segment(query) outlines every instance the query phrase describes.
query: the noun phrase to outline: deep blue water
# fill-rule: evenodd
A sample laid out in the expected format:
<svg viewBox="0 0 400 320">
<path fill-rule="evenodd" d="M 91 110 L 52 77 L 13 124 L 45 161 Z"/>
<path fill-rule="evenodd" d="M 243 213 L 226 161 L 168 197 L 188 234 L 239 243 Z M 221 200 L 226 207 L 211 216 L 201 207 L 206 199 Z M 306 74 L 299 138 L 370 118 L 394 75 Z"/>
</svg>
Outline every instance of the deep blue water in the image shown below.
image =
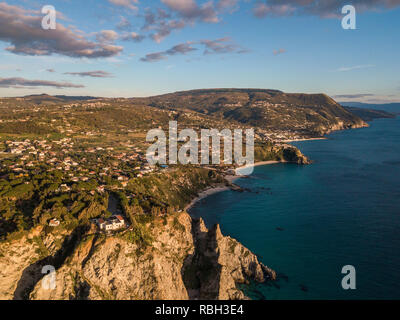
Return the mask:
<svg viewBox="0 0 400 320">
<path fill-rule="evenodd" d="M 311 165 L 280 164 L 256 167 L 252 176 L 235 181 L 253 192 L 241 192 L 227 191 L 212 195 L 201 201 L 190 211 L 193 216 L 202 216 L 208 226 L 220 222 L 223 234 L 234 237 L 258 255 L 263 263 L 276 270 L 281 275 L 275 285 L 255 285 L 246 292 L 253 298 L 261 298 L 260 292 L 267 299 L 400 299 L 400 117 L 396 119 L 381 119 L 373 121 L 368 128 L 337 132 L 328 136 L 328 140 L 298 142 L 294 144 L 315 162 Z M 353 265 L 356 269 L 357 290 L 343 290 L 341 286 L 341 270 L 344 265 Z"/>
</svg>

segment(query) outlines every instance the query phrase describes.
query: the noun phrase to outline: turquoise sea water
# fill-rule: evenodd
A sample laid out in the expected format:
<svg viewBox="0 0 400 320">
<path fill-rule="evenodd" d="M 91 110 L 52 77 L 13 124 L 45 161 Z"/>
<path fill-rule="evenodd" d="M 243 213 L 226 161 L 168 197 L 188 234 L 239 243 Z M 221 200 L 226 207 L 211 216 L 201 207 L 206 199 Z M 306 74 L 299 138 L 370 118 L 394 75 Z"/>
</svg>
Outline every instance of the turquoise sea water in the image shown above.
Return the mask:
<svg viewBox="0 0 400 320">
<path fill-rule="evenodd" d="M 381 119 L 373 121 L 370 128 L 337 132 L 328 136 L 328 140 L 309 141 L 295 143 L 301 151 L 315 161 L 312 165 L 279 164 L 256 167 L 251 177 L 237 180 L 238 184 L 252 191 L 243 193 L 227 191 L 212 195 L 198 203 L 190 212 L 194 216 L 203 218 L 208 226 L 220 222 L 223 234 L 234 237 L 258 255 L 263 263 L 277 271 L 280 279 L 274 284 L 251 285 L 246 294 L 255 299 L 400 299 L 400 118 L 392 119 Z M 356 269 L 357 290 L 343 290 L 341 286 L 341 270 L 344 265 L 353 265 Z"/>
</svg>

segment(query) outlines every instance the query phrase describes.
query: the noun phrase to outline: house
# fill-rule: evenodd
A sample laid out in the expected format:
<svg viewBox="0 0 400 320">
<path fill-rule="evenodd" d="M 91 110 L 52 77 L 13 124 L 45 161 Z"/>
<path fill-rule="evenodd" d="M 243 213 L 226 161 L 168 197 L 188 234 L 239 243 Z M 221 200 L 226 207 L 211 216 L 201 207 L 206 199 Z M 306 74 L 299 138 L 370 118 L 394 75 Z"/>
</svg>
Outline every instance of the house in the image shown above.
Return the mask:
<svg viewBox="0 0 400 320">
<path fill-rule="evenodd" d="M 51 219 L 49 222 L 49 226 L 52 227 L 56 227 L 60 225 L 60 221 L 56 219 Z"/>
<path fill-rule="evenodd" d="M 97 222 L 100 230 L 107 231 L 113 231 L 118 230 L 124 227 L 125 227 L 125 222 L 124 218 L 120 215 L 114 215 L 105 221 L 104 219 L 100 218 Z"/>
</svg>

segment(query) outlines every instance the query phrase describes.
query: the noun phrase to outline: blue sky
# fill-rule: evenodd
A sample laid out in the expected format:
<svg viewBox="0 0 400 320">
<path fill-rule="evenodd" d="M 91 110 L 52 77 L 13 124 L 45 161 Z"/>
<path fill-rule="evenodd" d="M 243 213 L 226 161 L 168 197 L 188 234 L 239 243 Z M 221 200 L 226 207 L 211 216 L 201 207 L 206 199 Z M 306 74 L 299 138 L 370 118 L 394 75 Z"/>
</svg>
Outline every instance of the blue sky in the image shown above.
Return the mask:
<svg viewBox="0 0 400 320">
<path fill-rule="evenodd" d="M 399 60 L 400 0 L 373 1 L 295 0 L 222 0 L 206 1 L 184 0 L 88 0 L 84 2 L 71 0 L 53 0 L 39 1 L 23 0 L 0 2 L 0 96 L 16 96 L 39 93 L 119 97 L 146 96 L 188 89 L 225 87 L 278 89 L 287 92 L 326 93 L 341 101 L 385 102 L 400 101 L 400 65 Z M 357 30 L 344 30 L 341 25 L 341 9 L 344 4 L 353 4 L 357 11 Z M 57 30 L 41 30 L 41 7 L 51 4 L 57 10 Z"/>
</svg>

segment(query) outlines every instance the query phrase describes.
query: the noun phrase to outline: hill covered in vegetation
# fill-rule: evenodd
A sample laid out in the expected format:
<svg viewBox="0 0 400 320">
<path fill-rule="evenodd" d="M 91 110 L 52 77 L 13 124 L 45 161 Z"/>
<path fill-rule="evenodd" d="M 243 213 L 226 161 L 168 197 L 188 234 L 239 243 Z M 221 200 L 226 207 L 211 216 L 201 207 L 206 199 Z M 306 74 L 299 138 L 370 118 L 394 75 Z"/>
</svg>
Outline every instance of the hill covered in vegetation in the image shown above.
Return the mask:
<svg viewBox="0 0 400 320">
<path fill-rule="evenodd" d="M 293 134 L 308 137 L 318 137 L 335 130 L 365 126 L 364 121 L 325 94 L 314 94 L 286 93 L 277 90 L 257 89 L 204 89 L 172 93 L 153 97 L 132 99 L 133 104 L 146 104 L 156 108 L 179 111 L 193 111 L 197 113 L 211 116 L 218 119 L 232 121 L 258 128 L 270 136 L 276 138 L 293 135 Z"/>
</svg>

